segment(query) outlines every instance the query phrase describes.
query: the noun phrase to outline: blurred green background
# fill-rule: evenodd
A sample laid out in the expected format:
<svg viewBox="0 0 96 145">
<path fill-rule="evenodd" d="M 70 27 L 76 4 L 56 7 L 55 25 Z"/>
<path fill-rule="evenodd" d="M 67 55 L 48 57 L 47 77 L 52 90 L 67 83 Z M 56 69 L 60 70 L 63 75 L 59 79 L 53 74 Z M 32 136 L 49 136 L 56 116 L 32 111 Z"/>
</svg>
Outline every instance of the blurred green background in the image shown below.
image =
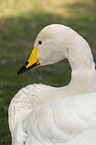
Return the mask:
<svg viewBox="0 0 96 145">
<path fill-rule="evenodd" d="M 70 66 L 67 60 L 64 60 L 56 64 L 48 66 L 41 67 L 34 70 L 31 70 L 19 76 L 16 74 L 19 69 L 24 63 L 29 55 L 32 49 L 36 36 L 40 30 L 44 27 L 49 24 L 56 23 L 63 24 L 71 27 L 85 38 L 89 43 L 92 49 L 93 54 L 96 61 L 96 5 L 96 0 L 0 0 L 0 145 L 11 145 L 11 138 L 8 125 L 8 117 L 7 113 L 9 104 L 12 98 L 17 92 L 21 88 L 29 84 L 36 83 L 41 83 L 50 85 L 55 86 L 62 86 L 68 84 L 70 80 L 70 73 L 71 71 Z"/>
</svg>

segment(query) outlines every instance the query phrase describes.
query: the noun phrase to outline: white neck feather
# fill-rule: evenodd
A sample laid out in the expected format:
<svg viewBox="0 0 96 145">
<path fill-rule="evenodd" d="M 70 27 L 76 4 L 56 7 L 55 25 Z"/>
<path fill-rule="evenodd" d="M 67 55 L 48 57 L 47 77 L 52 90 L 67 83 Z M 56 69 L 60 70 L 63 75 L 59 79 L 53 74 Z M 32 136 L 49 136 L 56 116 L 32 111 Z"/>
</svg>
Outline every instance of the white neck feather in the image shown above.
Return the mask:
<svg viewBox="0 0 96 145">
<path fill-rule="evenodd" d="M 92 54 L 89 46 L 87 42 L 83 40 L 83 45 L 81 41 L 80 44 L 77 45 L 79 46 L 75 46 L 78 48 L 74 49 L 76 48 L 72 48 L 68 54 L 67 59 L 68 59 L 70 64 L 73 71 L 77 69 L 80 70 L 78 69 L 82 70 L 80 69 L 89 70 L 90 70 L 94 68 L 95 70 L 95 63 L 94 63 Z"/>
<path fill-rule="evenodd" d="M 72 69 L 71 80 L 70 84 L 68 85 L 68 89 L 72 91 L 69 92 L 73 94 L 73 90 L 76 94 L 92 92 L 96 91 L 96 79 L 95 79 L 96 77 L 95 64 L 93 60 L 93 58 L 89 44 L 87 43 L 85 39 L 84 39 L 79 35 L 75 32 L 75 34 L 73 31 L 74 35 L 72 39 L 68 41 L 70 43 L 68 44 L 67 45 L 66 54 L 66 58 L 67 58 L 70 64 Z"/>
</svg>

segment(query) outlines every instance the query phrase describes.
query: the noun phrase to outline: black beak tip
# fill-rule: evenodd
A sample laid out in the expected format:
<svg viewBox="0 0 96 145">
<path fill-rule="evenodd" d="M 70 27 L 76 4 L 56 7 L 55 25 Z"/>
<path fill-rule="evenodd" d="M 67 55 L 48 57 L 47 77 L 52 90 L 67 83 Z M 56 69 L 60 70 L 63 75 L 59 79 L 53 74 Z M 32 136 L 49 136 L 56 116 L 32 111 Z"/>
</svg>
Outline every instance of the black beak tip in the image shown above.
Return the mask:
<svg viewBox="0 0 96 145">
<path fill-rule="evenodd" d="M 17 73 L 17 75 L 18 75 L 27 71 L 26 65 L 27 66 L 29 62 L 26 62 L 23 66 Z"/>
<path fill-rule="evenodd" d="M 26 70 L 27 70 L 25 65 L 17 72 L 17 76 L 18 75 L 22 73 L 26 72 Z"/>
<path fill-rule="evenodd" d="M 37 66 L 41 64 L 39 62 L 38 64 L 38 60 L 37 62 L 30 66 L 31 67 L 26 68 L 26 66 L 27 66 L 29 62 L 26 62 L 23 66 L 17 73 L 17 75 L 18 75 L 25 72 L 30 69 L 33 69 Z"/>
</svg>

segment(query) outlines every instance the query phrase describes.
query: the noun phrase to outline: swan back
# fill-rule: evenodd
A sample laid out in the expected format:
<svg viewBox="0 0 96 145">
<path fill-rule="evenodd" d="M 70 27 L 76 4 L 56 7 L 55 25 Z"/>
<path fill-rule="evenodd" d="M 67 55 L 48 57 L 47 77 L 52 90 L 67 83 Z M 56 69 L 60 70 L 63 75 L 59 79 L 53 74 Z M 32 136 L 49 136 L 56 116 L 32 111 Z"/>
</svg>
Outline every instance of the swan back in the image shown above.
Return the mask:
<svg viewBox="0 0 96 145">
<path fill-rule="evenodd" d="M 95 145 L 96 143 L 96 108 L 96 93 L 88 93 L 90 94 L 85 94 L 58 98 L 43 105 L 38 107 L 35 109 L 30 113 L 26 117 L 19 125 L 15 131 L 15 136 L 17 136 L 17 137 L 15 141 L 21 142 L 20 138 L 21 137 L 21 139 L 24 138 L 24 134 L 25 132 L 27 137 L 26 139 L 26 145 L 27 145 L 27 143 L 37 145 L 63 145 Z M 21 135 L 22 136 L 18 136 L 18 131 L 20 131 L 21 129 L 20 130 L 21 126 L 23 131 Z"/>
</svg>

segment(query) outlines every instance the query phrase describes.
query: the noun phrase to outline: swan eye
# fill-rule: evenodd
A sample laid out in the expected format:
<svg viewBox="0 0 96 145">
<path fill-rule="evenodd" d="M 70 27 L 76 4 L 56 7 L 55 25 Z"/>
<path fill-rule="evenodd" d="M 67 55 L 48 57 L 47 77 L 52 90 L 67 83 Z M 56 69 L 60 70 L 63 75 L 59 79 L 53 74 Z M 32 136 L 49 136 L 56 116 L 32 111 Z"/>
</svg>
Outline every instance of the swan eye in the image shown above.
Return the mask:
<svg viewBox="0 0 96 145">
<path fill-rule="evenodd" d="M 40 46 L 42 43 L 42 41 L 40 39 L 38 43 Z"/>
</svg>

